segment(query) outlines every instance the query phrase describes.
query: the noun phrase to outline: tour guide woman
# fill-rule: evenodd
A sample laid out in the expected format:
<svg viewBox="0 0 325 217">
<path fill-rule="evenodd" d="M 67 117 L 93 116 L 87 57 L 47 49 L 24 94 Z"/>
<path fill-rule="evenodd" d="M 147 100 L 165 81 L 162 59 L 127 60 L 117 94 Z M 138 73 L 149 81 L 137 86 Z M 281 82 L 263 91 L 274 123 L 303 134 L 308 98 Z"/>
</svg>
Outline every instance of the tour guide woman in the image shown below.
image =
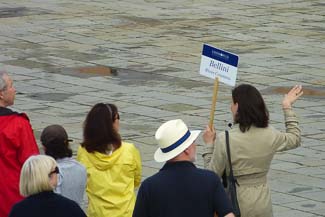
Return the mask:
<svg viewBox="0 0 325 217">
<path fill-rule="evenodd" d="M 298 125 L 298 119 L 292 109 L 292 104 L 303 94 L 301 86 L 295 86 L 283 97 L 282 106 L 284 113 L 286 132 L 280 132 L 269 125 L 269 114 L 263 99 L 260 93 L 254 86 L 243 84 L 235 88 L 232 92 L 232 100 L 231 109 L 235 125 L 229 132 L 231 160 L 234 175 L 238 181 L 237 195 L 242 217 L 273 217 L 270 190 L 267 181 L 267 176 L 273 156 L 277 152 L 288 150 L 300 146 L 301 140 L 301 134 Z M 221 132 L 216 139 L 214 128 L 210 129 L 208 125 L 203 135 L 204 141 L 207 145 L 203 155 L 205 167 L 214 171 L 221 177 L 225 169 L 229 174 L 229 168 L 225 142 L 225 133 Z"/>
</svg>

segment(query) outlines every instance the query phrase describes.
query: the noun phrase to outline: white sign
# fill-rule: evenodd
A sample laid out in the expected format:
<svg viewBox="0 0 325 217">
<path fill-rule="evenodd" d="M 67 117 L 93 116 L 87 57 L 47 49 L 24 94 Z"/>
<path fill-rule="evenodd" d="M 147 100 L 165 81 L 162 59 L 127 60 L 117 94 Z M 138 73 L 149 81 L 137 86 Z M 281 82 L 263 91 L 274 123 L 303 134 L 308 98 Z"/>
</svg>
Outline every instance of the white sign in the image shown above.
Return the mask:
<svg viewBox="0 0 325 217">
<path fill-rule="evenodd" d="M 237 74 L 238 56 L 223 50 L 215 48 L 204 43 L 201 59 L 200 72 L 201 75 L 214 79 L 218 77 L 220 82 L 224 83 L 231 86 L 235 86 Z"/>
</svg>

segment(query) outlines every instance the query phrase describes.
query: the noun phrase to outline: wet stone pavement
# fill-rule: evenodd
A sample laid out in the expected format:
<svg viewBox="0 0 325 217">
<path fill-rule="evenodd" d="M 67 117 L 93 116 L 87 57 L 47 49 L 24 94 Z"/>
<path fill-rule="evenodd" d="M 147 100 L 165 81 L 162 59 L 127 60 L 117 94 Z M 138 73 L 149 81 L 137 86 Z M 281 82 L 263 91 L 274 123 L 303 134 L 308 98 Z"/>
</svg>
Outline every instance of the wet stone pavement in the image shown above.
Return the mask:
<svg viewBox="0 0 325 217">
<path fill-rule="evenodd" d="M 0 1 L 0 63 L 14 77 L 17 94 L 14 109 L 28 113 L 37 138 L 44 127 L 50 124 L 62 124 L 74 140 L 73 147 L 75 151 L 82 138 L 82 123 L 91 106 L 99 102 L 108 102 L 117 104 L 121 114 L 121 133 L 124 139 L 135 143 L 141 152 L 143 164 L 143 179 L 154 173 L 163 165 L 153 162 L 153 153 L 157 147 L 153 135 L 161 123 L 170 119 L 181 118 L 193 129 L 203 129 L 208 122 L 213 86 L 213 81 L 198 74 L 203 42 L 238 54 L 240 59 L 237 83 L 249 83 L 255 85 L 262 92 L 269 107 L 271 122 L 277 129 L 284 129 L 281 101 L 283 94 L 294 84 L 302 84 L 306 89 L 306 93 L 295 105 L 295 110 L 299 116 L 303 139 L 302 147 L 276 155 L 268 178 L 271 185 L 275 217 L 308 217 L 325 216 L 325 74 L 325 3 L 320 0 L 294 0 L 290 1 L 270 0 L 257 1 L 249 0 L 219 1 L 206 0 L 198 1 L 184 0 L 168 1 L 148 0 L 97 1 L 75 0 L 41 0 L 19 1 Z M 231 119 L 229 108 L 231 87 L 220 84 L 215 116 L 215 126 L 219 131 L 224 130 Z M 203 162 L 200 154 L 204 148 L 200 138 L 197 165 L 202 166 Z"/>
</svg>

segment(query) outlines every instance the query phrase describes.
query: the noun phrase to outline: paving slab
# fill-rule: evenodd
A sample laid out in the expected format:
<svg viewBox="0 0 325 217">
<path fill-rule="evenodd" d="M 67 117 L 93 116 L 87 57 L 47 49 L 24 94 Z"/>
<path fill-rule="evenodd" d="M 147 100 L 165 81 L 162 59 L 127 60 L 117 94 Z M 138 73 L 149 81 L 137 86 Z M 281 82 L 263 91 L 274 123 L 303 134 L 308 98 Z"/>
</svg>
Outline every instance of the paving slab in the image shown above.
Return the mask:
<svg viewBox="0 0 325 217">
<path fill-rule="evenodd" d="M 268 179 L 271 185 L 275 217 L 306 217 L 325 216 L 324 194 L 325 190 L 325 113 L 324 109 L 325 103 L 325 4 L 322 0 L 300 1 L 265 0 L 261 1 L 245 0 L 204 0 L 200 1 L 180 0 L 175 1 L 133 0 L 90 1 L 64 0 L 37 0 L 23 1 L 13 0 L 0 3 L 0 64 L 14 77 L 17 94 L 14 109 L 25 112 L 29 115 L 37 140 L 43 128 L 50 124 L 62 124 L 74 140 L 72 144 L 75 153 L 82 139 L 82 123 L 91 106 L 99 102 L 114 103 L 118 106 L 121 116 L 121 134 L 125 140 L 135 143 L 141 152 L 143 164 L 143 179 L 155 173 L 163 165 L 153 162 L 153 154 L 157 147 L 154 138 L 154 133 L 161 123 L 170 119 L 181 118 L 193 129 L 203 129 L 208 122 L 213 88 L 213 81 L 198 74 L 203 42 L 238 54 L 240 58 L 237 82 L 253 84 L 262 92 L 269 109 L 272 125 L 279 129 L 284 130 L 281 102 L 284 92 L 276 91 L 278 87 L 289 88 L 296 84 L 302 84 L 306 89 L 305 94 L 295 105 L 302 132 L 303 147 L 275 156 Z M 220 83 L 215 118 L 215 126 L 218 131 L 224 130 L 231 121 L 230 107 L 231 99 L 231 88 Z M 202 139 L 199 138 L 197 166 L 202 167 L 203 161 L 200 155 L 203 149 Z M 98 66 L 115 72 L 108 74 L 98 72 Z"/>
</svg>

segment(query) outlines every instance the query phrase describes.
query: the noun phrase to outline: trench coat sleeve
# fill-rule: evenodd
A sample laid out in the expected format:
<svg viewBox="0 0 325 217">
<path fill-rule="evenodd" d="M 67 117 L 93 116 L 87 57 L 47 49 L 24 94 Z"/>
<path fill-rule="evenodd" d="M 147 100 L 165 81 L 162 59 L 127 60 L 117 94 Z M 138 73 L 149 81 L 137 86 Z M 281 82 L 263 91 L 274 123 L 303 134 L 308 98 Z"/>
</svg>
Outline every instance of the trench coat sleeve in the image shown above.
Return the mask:
<svg viewBox="0 0 325 217">
<path fill-rule="evenodd" d="M 286 131 L 285 133 L 277 131 L 274 143 L 274 147 L 273 147 L 276 152 L 279 152 L 288 150 L 296 148 L 300 146 L 301 144 L 301 131 L 300 131 L 298 119 L 296 115 L 292 109 L 284 109 L 284 114 Z"/>
<path fill-rule="evenodd" d="M 218 135 L 214 144 L 210 145 L 209 144 L 205 145 L 205 147 L 202 156 L 204 160 L 204 167 L 209 170 L 213 171 L 218 175 L 221 177 L 226 167 L 226 161 L 227 159 L 225 155 L 225 144 L 226 143 L 220 142 L 225 140 L 225 137 L 224 132 L 219 134 Z"/>
<path fill-rule="evenodd" d="M 142 170 L 141 159 L 139 151 L 136 148 L 134 152 L 135 158 L 135 165 L 136 163 L 135 173 L 134 184 L 135 188 L 139 187 L 141 182 L 141 176 Z"/>
</svg>

